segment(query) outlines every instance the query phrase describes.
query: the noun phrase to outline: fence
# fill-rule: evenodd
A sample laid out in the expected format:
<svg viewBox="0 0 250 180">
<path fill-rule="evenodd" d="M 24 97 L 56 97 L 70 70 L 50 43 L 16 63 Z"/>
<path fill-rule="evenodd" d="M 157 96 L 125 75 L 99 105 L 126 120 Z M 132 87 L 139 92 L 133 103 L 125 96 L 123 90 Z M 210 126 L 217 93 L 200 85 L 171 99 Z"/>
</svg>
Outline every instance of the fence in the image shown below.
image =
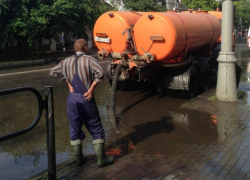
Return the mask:
<svg viewBox="0 0 250 180">
<path fill-rule="evenodd" d="M 0 96 L 17 93 L 26 91 L 30 91 L 35 94 L 36 97 L 38 102 L 38 111 L 35 119 L 31 125 L 28 128 L 9 134 L 0 137 L 0 142 L 2 142 L 21 135 L 26 133 L 32 130 L 39 122 L 41 118 L 43 110 L 46 110 L 46 119 L 47 139 L 47 144 L 48 164 L 48 179 L 51 180 L 56 180 L 56 163 L 55 144 L 55 140 L 54 119 L 54 112 L 53 91 L 53 87 L 49 86 L 46 86 L 45 89 L 46 89 L 45 96 L 45 100 L 43 100 L 41 95 L 36 89 L 28 87 L 24 87 L 11 89 L 0 91 Z"/>
</svg>

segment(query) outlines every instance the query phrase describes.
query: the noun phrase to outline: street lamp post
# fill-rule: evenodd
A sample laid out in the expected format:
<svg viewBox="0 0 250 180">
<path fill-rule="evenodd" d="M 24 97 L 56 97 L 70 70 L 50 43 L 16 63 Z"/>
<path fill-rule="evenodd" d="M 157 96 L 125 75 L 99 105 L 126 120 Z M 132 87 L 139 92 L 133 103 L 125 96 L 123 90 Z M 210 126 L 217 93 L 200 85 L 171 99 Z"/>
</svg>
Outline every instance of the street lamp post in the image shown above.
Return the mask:
<svg viewBox="0 0 250 180">
<path fill-rule="evenodd" d="M 218 60 L 219 65 L 218 70 L 218 75 L 217 84 L 216 95 L 218 100 L 226 102 L 234 102 L 238 100 L 237 96 L 237 92 L 236 77 L 235 63 L 237 60 L 235 56 L 235 54 L 232 49 L 233 47 L 233 0 L 220 0 L 218 1 L 222 1 L 222 32 L 221 51 L 217 60 Z"/>
</svg>

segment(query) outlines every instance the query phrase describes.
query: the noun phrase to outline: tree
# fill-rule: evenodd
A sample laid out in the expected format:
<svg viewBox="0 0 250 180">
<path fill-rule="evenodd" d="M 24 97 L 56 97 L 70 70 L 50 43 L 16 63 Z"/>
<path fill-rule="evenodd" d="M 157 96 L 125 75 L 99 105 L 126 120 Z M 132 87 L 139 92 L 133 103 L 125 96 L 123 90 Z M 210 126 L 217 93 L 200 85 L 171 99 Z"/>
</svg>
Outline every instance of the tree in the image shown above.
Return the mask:
<svg viewBox="0 0 250 180">
<path fill-rule="evenodd" d="M 201 8 L 203 10 L 216 10 L 216 8 L 220 6 L 220 3 L 215 0 L 182 0 L 182 4 L 186 5 L 188 9 L 196 9 Z"/>
<path fill-rule="evenodd" d="M 52 39 L 58 40 L 58 34 L 63 32 L 70 33 L 75 37 L 82 37 L 86 29 L 92 29 L 97 18 L 103 13 L 108 10 L 108 7 L 103 0 L 95 0 L 95 4 L 90 0 L 0 0 L 0 42 L 1 48 L 8 48 L 8 45 L 16 45 L 18 48 L 17 58 L 24 58 L 33 54 L 36 49 L 37 42 L 42 39 Z"/>
<path fill-rule="evenodd" d="M 165 0 L 124 0 L 124 2 L 125 8 L 134 11 L 152 11 L 158 12 L 161 11 L 166 11 Z"/>
<path fill-rule="evenodd" d="M 234 17 L 235 27 L 246 28 L 248 28 L 250 25 L 250 1 L 248 0 L 242 0 L 238 1 L 235 1 L 234 4 Z M 221 6 L 221 3 L 217 2 L 214 0 L 182 0 L 182 3 L 187 6 L 188 9 L 195 9 L 200 8 L 203 10 L 215 10 L 217 6 L 218 7 Z"/>
<path fill-rule="evenodd" d="M 235 21 L 235 27 L 245 28 L 249 28 L 250 24 L 250 2 L 247 0 L 242 0 L 234 2 L 235 16 L 234 23 Z"/>
</svg>

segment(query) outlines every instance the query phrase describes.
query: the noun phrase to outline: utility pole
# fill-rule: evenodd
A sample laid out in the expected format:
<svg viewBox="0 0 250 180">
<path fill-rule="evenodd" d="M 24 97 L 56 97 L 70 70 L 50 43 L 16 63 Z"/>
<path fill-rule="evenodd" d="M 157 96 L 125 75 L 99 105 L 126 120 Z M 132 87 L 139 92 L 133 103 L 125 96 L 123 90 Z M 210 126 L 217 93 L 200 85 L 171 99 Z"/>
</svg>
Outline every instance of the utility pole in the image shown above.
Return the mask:
<svg viewBox="0 0 250 180">
<path fill-rule="evenodd" d="M 218 0 L 216 1 L 222 2 L 222 32 L 221 51 L 217 60 L 218 60 L 219 65 L 218 70 L 218 75 L 217 84 L 216 95 L 218 100 L 226 102 L 234 102 L 238 100 L 237 95 L 236 75 L 235 64 L 237 61 L 235 54 L 232 49 L 233 47 L 233 1 L 235 0 Z"/>
</svg>

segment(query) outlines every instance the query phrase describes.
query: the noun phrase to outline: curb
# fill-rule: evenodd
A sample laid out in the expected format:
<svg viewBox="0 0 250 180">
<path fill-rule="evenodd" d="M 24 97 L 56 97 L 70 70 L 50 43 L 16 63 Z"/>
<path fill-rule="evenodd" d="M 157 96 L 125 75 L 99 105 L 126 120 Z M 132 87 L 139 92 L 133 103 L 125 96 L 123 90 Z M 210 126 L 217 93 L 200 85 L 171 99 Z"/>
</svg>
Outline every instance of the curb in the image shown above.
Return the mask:
<svg viewBox="0 0 250 180">
<path fill-rule="evenodd" d="M 51 61 L 47 59 L 40 59 L 36 60 L 28 60 L 24 61 L 8 62 L 0 63 L 0 69 L 3 68 L 17 67 L 31 65 L 39 65 L 41 64 L 50 63 Z"/>
<path fill-rule="evenodd" d="M 52 58 L 42 59 L 32 60 L 18 61 L 6 62 L 0 63 L 0 70 L 3 69 L 17 67 L 19 67 L 33 65 L 35 66 L 36 65 L 51 64 L 49 63 L 54 62 L 58 63 L 64 59 L 68 57 L 54 57 Z M 93 57 L 97 59 L 97 54 L 93 53 L 89 54 L 88 55 Z"/>
</svg>

